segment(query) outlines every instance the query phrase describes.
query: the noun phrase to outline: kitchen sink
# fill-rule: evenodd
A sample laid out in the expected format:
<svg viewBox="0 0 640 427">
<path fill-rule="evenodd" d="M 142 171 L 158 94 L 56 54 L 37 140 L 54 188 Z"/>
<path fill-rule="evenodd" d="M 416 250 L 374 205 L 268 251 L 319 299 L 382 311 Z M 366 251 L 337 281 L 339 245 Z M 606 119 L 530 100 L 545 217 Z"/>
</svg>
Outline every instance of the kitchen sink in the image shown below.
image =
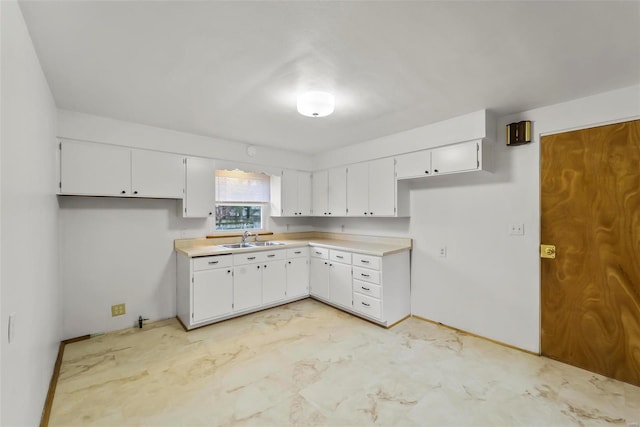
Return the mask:
<svg viewBox="0 0 640 427">
<path fill-rule="evenodd" d="M 245 248 L 251 247 L 254 245 L 247 243 L 235 243 L 231 244 L 227 244 L 220 245 L 218 246 L 226 248 L 230 249 Z"/>
<path fill-rule="evenodd" d="M 266 241 L 262 242 L 256 242 L 250 243 L 247 245 L 260 247 L 267 246 L 273 246 L 284 245 L 284 243 L 273 241 Z"/>
</svg>

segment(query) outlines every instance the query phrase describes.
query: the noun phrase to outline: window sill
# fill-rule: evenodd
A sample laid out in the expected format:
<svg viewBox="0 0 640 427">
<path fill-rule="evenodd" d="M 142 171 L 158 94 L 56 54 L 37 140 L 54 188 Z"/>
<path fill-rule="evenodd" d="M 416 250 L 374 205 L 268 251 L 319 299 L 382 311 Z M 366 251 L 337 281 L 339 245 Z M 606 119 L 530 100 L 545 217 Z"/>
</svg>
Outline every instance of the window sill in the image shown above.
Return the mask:
<svg viewBox="0 0 640 427">
<path fill-rule="evenodd" d="M 244 232 L 244 231 L 240 232 L 240 231 L 236 232 L 222 232 L 214 234 L 207 235 L 206 238 L 209 239 L 223 238 L 236 237 L 242 237 Z M 252 237 L 253 236 L 259 236 L 272 235 L 275 233 L 268 231 L 259 231 L 257 232 L 251 232 Z"/>
</svg>

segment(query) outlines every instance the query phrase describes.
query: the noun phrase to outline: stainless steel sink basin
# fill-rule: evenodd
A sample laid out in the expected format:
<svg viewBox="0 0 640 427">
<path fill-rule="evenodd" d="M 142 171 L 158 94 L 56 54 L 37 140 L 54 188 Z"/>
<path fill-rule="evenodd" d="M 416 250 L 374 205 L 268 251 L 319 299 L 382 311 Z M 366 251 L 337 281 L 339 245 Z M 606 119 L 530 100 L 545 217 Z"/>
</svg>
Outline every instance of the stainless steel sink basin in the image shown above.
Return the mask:
<svg viewBox="0 0 640 427">
<path fill-rule="evenodd" d="M 273 246 L 284 245 L 284 243 L 273 241 L 265 241 L 263 242 L 252 242 L 247 245 L 260 247 L 267 246 Z"/>
<path fill-rule="evenodd" d="M 248 243 L 235 243 L 231 244 L 227 244 L 220 245 L 218 246 L 226 248 L 230 249 L 245 248 L 252 247 L 252 245 Z"/>
</svg>

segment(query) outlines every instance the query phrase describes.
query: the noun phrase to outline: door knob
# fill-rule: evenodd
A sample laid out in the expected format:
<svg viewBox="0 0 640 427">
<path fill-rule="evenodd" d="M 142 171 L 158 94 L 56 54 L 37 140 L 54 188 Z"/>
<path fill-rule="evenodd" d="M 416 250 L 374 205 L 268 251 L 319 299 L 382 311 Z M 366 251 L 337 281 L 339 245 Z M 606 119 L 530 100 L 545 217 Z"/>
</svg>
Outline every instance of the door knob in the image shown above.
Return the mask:
<svg viewBox="0 0 640 427">
<path fill-rule="evenodd" d="M 551 245 L 541 244 L 540 249 L 540 257 L 543 258 L 555 259 L 556 257 L 556 249 L 555 245 Z"/>
</svg>

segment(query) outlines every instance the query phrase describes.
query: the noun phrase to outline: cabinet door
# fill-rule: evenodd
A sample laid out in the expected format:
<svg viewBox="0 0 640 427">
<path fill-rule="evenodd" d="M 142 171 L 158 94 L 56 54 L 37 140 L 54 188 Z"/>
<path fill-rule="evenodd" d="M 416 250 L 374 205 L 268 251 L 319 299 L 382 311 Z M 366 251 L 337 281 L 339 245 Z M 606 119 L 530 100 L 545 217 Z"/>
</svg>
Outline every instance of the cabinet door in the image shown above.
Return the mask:
<svg viewBox="0 0 640 427">
<path fill-rule="evenodd" d="M 432 166 L 434 174 L 443 174 L 474 170 L 478 169 L 479 165 L 478 158 L 478 143 L 474 141 L 465 143 L 433 149 L 432 152 Z"/>
<path fill-rule="evenodd" d="M 239 311 L 259 306 L 262 302 L 262 264 L 247 264 L 234 267 L 234 285 L 233 289 L 234 311 Z"/>
<path fill-rule="evenodd" d="M 347 216 L 369 216 L 369 163 L 360 163 L 352 165 L 347 168 Z"/>
<path fill-rule="evenodd" d="M 393 158 L 386 158 L 373 161 L 369 163 L 369 215 L 382 216 L 395 216 L 395 192 L 396 188 L 395 173 L 395 162 Z"/>
<path fill-rule="evenodd" d="M 309 259 L 305 257 L 303 258 L 294 258 L 287 261 L 286 268 L 287 297 L 290 298 L 307 295 L 309 294 Z"/>
<path fill-rule="evenodd" d="M 347 212 L 347 175 L 345 166 L 340 168 L 336 168 L 329 170 L 328 179 L 328 214 L 332 216 L 346 216 Z"/>
<path fill-rule="evenodd" d="M 262 293 L 263 295 L 262 304 L 268 304 L 282 300 L 286 297 L 287 283 L 286 261 L 282 260 L 264 263 L 262 266 Z"/>
<path fill-rule="evenodd" d="M 193 277 L 192 308 L 193 306 L 192 318 L 193 322 L 197 322 L 228 314 L 232 312 L 233 295 L 233 279 L 230 268 L 224 268 L 220 269 L 206 270 L 194 272 Z"/>
<path fill-rule="evenodd" d="M 185 171 L 184 166 L 184 158 L 180 155 L 158 152 L 142 150 L 132 150 L 131 171 L 132 169 L 131 189 L 133 195 L 141 197 L 168 198 L 183 198 L 184 190 Z"/>
<path fill-rule="evenodd" d="M 329 276 L 328 261 L 318 258 L 314 258 L 312 257 L 310 261 L 310 294 L 316 296 L 326 299 L 328 299 L 329 294 L 328 287 Z"/>
<path fill-rule="evenodd" d="M 282 216 L 297 216 L 298 210 L 298 175 L 297 171 L 289 170 L 283 170 L 281 184 L 281 202 Z"/>
<path fill-rule="evenodd" d="M 312 183 L 312 214 L 315 216 L 324 216 L 328 215 L 328 180 L 329 172 L 326 171 L 313 172 Z"/>
<path fill-rule="evenodd" d="M 415 178 L 419 177 L 428 176 L 431 174 L 431 150 L 424 150 L 416 152 L 401 155 L 396 158 L 397 163 L 396 166 L 396 178 L 399 179 Z"/>
<path fill-rule="evenodd" d="M 297 199 L 298 215 L 307 216 L 311 215 L 312 194 L 311 179 L 311 173 L 307 172 L 298 172 L 298 180 Z"/>
<path fill-rule="evenodd" d="M 334 303 L 345 307 L 352 308 L 352 294 L 353 296 L 352 281 L 351 266 L 346 264 L 336 263 L 330 263 L 329 284 L 329 300 Z"/>
<path fill-rule="evenodd" d="M 186 158 L 186 177 L 183 216 L 201 218 L 213 215 L 215 211 L 215 166 L 213 161 L 209 159 L 199 158 Z"/>
<path fill-rule="evenodd" d="M 129 196 L 131 189 L 131 150 L 124 148 L 101 144 L 87 143 L 75 141 L 63 141 L 61 152 L 61 194 L 112 196 Z"/>
</svg>

